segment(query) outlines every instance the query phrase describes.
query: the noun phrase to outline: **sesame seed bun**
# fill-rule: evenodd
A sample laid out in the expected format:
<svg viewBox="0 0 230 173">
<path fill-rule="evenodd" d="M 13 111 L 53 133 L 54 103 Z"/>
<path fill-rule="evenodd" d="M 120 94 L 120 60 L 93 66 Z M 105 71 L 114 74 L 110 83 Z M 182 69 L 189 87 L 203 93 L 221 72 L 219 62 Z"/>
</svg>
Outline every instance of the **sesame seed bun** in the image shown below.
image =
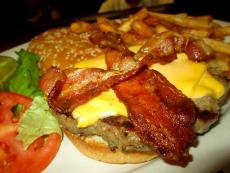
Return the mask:
<svg viewBox="0 0 230 173">
<path fill-rule="evenodd" d="M 77 148 L 79 151 L 88 157 L 93 159 L 96 160 L 108 163 L 124 164 L 125 163 L 140 163 L 148 161 L 153 159 L 157 157 L 157 154 L 153 152 L 123 152 L 120 150 L 116 149 L 112 150 L 107 146 L 105 142 L 92 137 L 84 138 L 84 139 L 72 133 L 67 130 L 63 130 L 67 136 L 71 141 Z"/>
<path fill-rule="evenodd" d="M 46 72 L 49 67 L 54 66 L 63 69 L 74 67 L 74 64 L 86 58 L 92 57 L 102 53 L 102 50 L 96 45 L 91 43 L 89 39 L 90 32 L 85 32 L 80 34 L 74 33 L 76 32 L 71 31 L 69 27 L 61 28 L 52 29 L 38 35 L 32 39 L 28 47 L 28 50 L 40 56 L 39 65 L 42 73 Z"/>
</svg>

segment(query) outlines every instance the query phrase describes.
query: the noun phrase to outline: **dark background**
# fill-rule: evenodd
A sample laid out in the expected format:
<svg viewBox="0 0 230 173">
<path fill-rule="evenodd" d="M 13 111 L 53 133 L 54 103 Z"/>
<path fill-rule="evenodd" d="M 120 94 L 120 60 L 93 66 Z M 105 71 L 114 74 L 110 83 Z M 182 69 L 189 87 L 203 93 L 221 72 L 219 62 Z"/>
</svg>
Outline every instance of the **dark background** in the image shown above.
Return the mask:
<svg viewBox="0 0 230 173">
<path fill-rule="evenodd" d="M 104 0 L 34 0 L 1 0 L 0 5 L 0 52 L 9 48 L 28 41 L 37 34 L 51 28 L 62 26 L 67 26 L 71 22 L 77 19 L 81 19 L 90 21 L 94 21 L 96 16 L 98 15 L 97 12 L 101 4 Z M 185 12 L 191 15 L 212 15 L 213 17 L 221 20 L 230 21 L 230 7 L 228 1 L 230 0 L 176 0 L 173 4 L 161 6 L 157 6 L 150 8 L 158 12 L 175 13 Z M 102 14 L 109 18 L 124 17 L 130 13 L 137 11 L 139 9 L 133 9 L 120 12 L 112 13 L 107 13 Z"/>
</svg>

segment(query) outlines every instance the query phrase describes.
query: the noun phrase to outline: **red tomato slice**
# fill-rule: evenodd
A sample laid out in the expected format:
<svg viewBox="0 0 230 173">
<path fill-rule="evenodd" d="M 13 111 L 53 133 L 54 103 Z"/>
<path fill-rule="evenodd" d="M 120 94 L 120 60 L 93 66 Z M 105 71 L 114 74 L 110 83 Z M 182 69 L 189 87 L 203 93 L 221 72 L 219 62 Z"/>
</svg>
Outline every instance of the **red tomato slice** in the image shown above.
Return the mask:
<svg viewBox="0 0 230 173">
<path fill-rule="evenodd" d="M 13 107 L 19 104 L 23 105 L 26 109 L 30 107 L 32 101 L 33 100 L 27 97 L 14 93 L 1 92 L 0 95 L 0 173 L 39 173 L 46 168 L 55 156 L 60 146 L 61 138 L 59 134 L 55 133 L 48 136 L 46 141 L 44 137 L 41 137 L 32 143 L 26 151 L 23 148 L 22 142 L 16 139 L 18 122 L 14 117 L 12 110 Z"/>
<path fill-rule="evenodd" d="M 12 123 L 15 119 L 15 118 L 12 111 L 10 110 L 14 107 L 19 104 L 24 105 L 26 109 L 30 107 L 32 102 L 32 99 L 28 97 L 14 93 L 0 92 L 0 123 Z"/>
</svg>

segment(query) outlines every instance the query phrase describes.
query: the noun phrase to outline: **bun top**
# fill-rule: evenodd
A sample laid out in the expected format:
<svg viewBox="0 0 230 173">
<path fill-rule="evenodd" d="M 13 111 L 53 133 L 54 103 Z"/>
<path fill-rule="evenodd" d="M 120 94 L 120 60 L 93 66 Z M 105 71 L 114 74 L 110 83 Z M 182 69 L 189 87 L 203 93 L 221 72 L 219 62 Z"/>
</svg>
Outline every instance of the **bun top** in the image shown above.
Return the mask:
<svg viewBox="0 0 230 173">
<path fill-rule="evenodd" d="M 28 50 L 40 56 L 40 60 L 39 64 L 42 73 L 46 72 L 49 67 L 54 66 L 64 69 L 74 67 L 74 64 L 86 58 L 97 56 L 97 55 L 102 53 L 102 50 L 96 45 L 90 42 L 89 37 L 91 32 L 86 32 L 78 34 L 70 30 L 72 29 L 65 27 L 67 28 L 58 28 L 49 30 L 39 35 L 32 39 L 29 45 Z"/>
</svg>

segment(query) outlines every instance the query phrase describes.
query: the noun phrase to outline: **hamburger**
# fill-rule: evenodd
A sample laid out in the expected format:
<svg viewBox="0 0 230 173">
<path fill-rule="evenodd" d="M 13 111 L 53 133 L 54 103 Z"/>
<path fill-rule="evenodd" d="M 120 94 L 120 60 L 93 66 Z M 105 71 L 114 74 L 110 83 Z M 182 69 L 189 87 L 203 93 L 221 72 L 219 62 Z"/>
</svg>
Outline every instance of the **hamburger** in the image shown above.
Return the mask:
<svg viewBox="0 0 230 173">
<path fill-rule="evenodd" d="M 141 11 L 127 19 L 114 21 L 103 18 L 99 18 L 97 22 L 92 24 L 81 22 L 74 23 L 69 27 L 53 29 L 45 32 L 37 36 L 31 41 L 28 49 L 41 57 L 39 64 L 43 75 L 40 82 L 40 87 L 47 97 L 49 105 L 54 111 L 65 133 L 81 152 L 94 159 L 110 163 L 138 163 L 147 161 L 159 156 L 168 162 L 185 165 L 192 159 L 188 151 L 190 146 L 196 144 L 195 135 L 205 133 L 218 119 L 221 107 L 228 98 L 228 82 L 226 74 L 228 67 L 223 71 L 219 73 L 211 66 L 216 59 L 216 53 L 214 49 L 200 38 L 193 34 L 184 33 L 184 28 L 161 18 L 153 18 L 152 14 L 145 10 Z M 217 58 L 222 62 L 220 68 L 227 65 L 229 60 Z"/>
</svg>

